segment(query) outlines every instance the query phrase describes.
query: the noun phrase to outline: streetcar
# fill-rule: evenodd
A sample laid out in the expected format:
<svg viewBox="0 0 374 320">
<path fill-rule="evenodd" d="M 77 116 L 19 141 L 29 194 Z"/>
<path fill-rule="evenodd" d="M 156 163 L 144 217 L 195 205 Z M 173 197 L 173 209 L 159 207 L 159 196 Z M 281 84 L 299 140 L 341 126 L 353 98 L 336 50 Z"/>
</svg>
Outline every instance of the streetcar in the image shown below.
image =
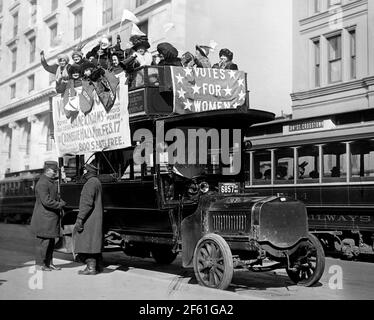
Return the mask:
<svg viewBox="0 0 374 320">
<path fill-rule="evenodd" d="M 0 180 L 0 221 L 4 223 L 25 224 L 30 224 L 32 213 L 35 202 L 35 192 L 34 192 L 36 184 L 43 170 L 39 169 L 37 170 L 30 170 L 6 174 L 4 179 Z"/>
<path fill-rule="evenodd" d="M 129 108 L 132 145 L 128 148 L 113 150 L 102 150 L 91 155 L 69 154 L 58 159 L 65 175 L 60 175 L 61 196 L 67 203 L 62 223 L 63 229 L 71 231 L 79 208 L 79 196 L 83 186 L 82 171 L 85 164 L 93 162 L 99 169 L 99 177 L 103 186 L 104 222 L 107 243 L 117 243 L 126 255 L 144 258 L 154 258 L 157 263 L 170 265 L 181 253 L 183 268 L 193 268 L 199 285 L 217 289 L 228 289 L 235 270 L 247 270 L 262 272 L 284 268 L 293 282 L 305 286 L 314 286 L 320 279 L 324 271 L 325 259 L 323 249 L 317 238 L 309 233 L 306 208 L 302 202 L 286 196 L 263 196 L 245 193 L 245 150 L 250 147 L 250 142 L 242 143 L 250 125 L 274 120 L 274 114 L 249 108 L 248 98 L 238 107 L 183 114 L 175 113 L 171 75 L 182 71 L 167 67 L 145 67 L 130 78 L 129 91 L 130 101 Z M 206 141 L 198 140 L 199 148 L 180 153 L 171 148 L 179 141 L 184 148 L 192 141 L 189 134 L 201 130 L 207 134 Z M 171 132 L 179 136 L 188 135 L 186 140 L 165 138 Z M 151 134 L 147 135 L 134 134 L 140 129 Z M 192 155 L 196 162 L 186 161 Z M 72 236 L 66 230 L 65 237 Z M 138 157 L 145 161 L 139 164 Z M 214 131 L 219 142 L 214 139 Z M 227 139 L 222 138 L 229 132 Z M 178 161 L 173 160 L 178 154 Z M 191 74 L 194 70 L 186 70 Z M 224 76 L 225 70 L 219 75 Z"/>
<path fill-rule="evenodd" d="M 310 231 L 321 241 L 326 252 L 350 259 L 361 257 L 373 258 L 374 249 L 374 110 L 365 110 L 328 116 L 300 119 L 281 119 L 264 124 L 257 124 L 252 126 L 246 139 L 252 143 L 252 148 L 247 150 L 246 188 L 249 193 L 255 192 L 262 196 L 283 195 L 305 202 L 307 208 Z"/>
</svg>

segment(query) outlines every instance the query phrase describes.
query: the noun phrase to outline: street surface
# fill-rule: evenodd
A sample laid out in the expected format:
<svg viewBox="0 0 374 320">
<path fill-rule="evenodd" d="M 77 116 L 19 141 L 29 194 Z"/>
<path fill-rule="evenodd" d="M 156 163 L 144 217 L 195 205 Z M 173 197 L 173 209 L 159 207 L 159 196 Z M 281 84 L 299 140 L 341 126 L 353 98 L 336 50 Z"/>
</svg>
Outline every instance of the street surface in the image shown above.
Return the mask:
<svg viewBox="0 0 374 320">
<path fill-rule="evenodd" d="M 201 287 L 197 284 L 192 270 L 183 270 L 179 257 L 171 266 L 159 266 L 151 259 L 142 259 L 127 257 L 121 252 L 106 252 L 104 256 L 106 268 L 104 273 L 96 276 L 81 276 L 77 275 L 78 270 L 82 269 L 82 265 L 73 261 L 71 255 L 56 253 L 54 263 L 62 267 L 62 271 L 35 273 L 34 269 L 33 244 L 33 239 L 27 226 L 0 224 L 0 300 L 20 300 L 27 299 L 36 300 L 47 299 L 78 300 L 82 299 L 141 300 L 236 300 L 251 299 L 306 300 L 326 299 L 330 300 L 353 299 L 374 299 L 374 264 L 365 262 L 352 262 L 329 258 L 326 259 L 326 269 L 320 284 L 312 288 L 298 287 L 291 282 L 283 270 L 261 274 L 246 272 L 236 273 L 231 286 L 227 291 L 214 290 Z"/>
</svg>

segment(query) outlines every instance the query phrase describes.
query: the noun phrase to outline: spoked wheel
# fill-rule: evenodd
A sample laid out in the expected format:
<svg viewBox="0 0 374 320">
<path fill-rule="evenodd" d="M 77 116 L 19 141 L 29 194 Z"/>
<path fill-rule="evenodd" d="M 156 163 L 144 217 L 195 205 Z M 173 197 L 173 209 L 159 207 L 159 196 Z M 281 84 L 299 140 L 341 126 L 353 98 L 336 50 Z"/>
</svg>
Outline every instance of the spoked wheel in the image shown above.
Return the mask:
<svg viewBox="0 0 374 320">
<path fill-rule="evenodd" d="M 298 285 L 308 287 L 312 286 L 318 282 L 321 278 L 323 274 L 325 267 L 325 256 L 323 248 L 321 244 L 317 238 L 313 235 L 309 234 L 308 240 L 305 244 L 301 245 L 299 249 L 290 257 L 292 263 L 295 270 L 291 270 L 287 269 L 287 273 L 291 280 Z"/>
<path fill-rule="evenodd" d="M 224 290 L 228 288 L 231 283 L 234 271 L 233 266 L 233 260 L 231 250 L 228 244 L 221 236 L 214 234 L 210 234 L 203 237 L 198 243 L 195 249 L 193 262 L 195 275 L 197 280 L 200 285 L 207 287 Z"/>
</svg>

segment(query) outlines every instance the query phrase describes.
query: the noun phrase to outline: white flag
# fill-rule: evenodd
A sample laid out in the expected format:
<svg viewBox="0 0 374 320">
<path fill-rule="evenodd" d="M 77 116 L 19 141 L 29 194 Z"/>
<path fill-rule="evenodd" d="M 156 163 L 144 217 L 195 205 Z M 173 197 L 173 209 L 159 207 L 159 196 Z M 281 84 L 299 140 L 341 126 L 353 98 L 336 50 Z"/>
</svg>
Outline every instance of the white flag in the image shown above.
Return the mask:
<svg viewBox="0 0 374 320">
<path fill-rule="evenodd" d="M 132 31 L 131 32 L 131 36 L 137 35 L 140 36 L 145 36 L 147 35 L 143 33 L 135 23 L 133 23 Z"/>
<path fill-rule="evenodd" d="M 165 34 L 166 33 L 168 32 L 175 27 L 174 23 L 170 22 L 171 23 L 168 23 L 163 26 Z"/>
<path fill-rule="evenodd" d="M 130 11 L 126 9 L 125 10 L 124 8 L 122 17 L 121 22 L 125 22 L 126 20 L 136 23 L 140 22 L 139 21 L 139 19 Z"/>
<path fill-rule="evenodd" d="M 210 47 L 213 49 L 211 50 L 213 53 L 218 45 L 218 43 L 216 41 L 212 40 L 210 40 L 209 47 Z"/>
</svg>

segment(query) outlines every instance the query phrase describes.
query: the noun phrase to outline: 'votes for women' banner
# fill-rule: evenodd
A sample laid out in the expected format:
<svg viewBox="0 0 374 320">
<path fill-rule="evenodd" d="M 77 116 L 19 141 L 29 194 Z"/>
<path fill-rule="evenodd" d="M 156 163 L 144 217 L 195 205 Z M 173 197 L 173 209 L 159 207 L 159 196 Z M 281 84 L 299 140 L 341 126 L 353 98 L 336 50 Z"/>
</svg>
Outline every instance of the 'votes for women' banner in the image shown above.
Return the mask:
<svg viewBox="0 0 374 320">
<path fill-rule="evenodd" d="M 180 114 L 195 113 L 220 110 L 229 109 L 236 109 L 245 103 L 247 89 L 245 80 L 246 76 L 243 71 L 226 70 L 218 69 L 196 68 L 189 68 L 176 67 L 171 68 L 172 73 L 174 96 L 174 112 Z"/>
<path fill-rule="evenodd" d="M 128 88 L 126 84 L 126 75 L 122 72 L 118 77 L 120 81 L 117 91 L 116 99 L 113 107 L 109 110 L 106 109 L 100 100 L 95 90 L 90 91 L 84 87 L 73 88 L 73 94 L 65 95 L 64 96 L 58 95 L 52 99 L 54 130 L 54 135 L 58 153 L 60 157 L 69 154 L 79 155 L 80 154 L 90 154 L 105 150 L 117 150 L 131 146 L 131 136 L 129 123 L 128 106 Z M 88 99 L 89 95 L 93 99 Z"/>
</svg>

